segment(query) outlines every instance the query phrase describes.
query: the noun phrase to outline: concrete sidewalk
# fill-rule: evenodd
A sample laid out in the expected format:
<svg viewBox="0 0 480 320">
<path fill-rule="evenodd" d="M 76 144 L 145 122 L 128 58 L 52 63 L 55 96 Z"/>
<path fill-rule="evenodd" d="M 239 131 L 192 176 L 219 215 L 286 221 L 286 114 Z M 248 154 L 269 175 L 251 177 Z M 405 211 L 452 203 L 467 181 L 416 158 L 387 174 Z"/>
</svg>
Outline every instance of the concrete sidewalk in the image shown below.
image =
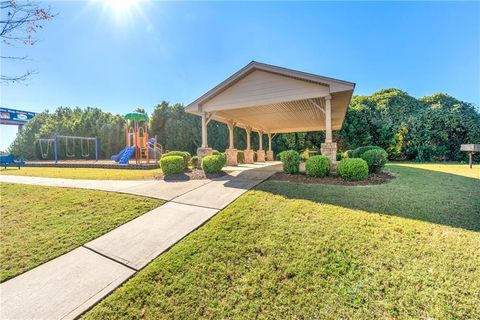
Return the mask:
<svg viewBox="0 0 480 320">
<path fill-rule="evenodd" d="M 0 182 L 46 186 L 88 189 L 131 194 L 151 197 L 168 201 L 178 196 L 205 184 L 212 181 L 207 179 L 203 180 L 175 181 L 153 180 L 93 180 L 71 179 L 35 177 L 5 175 L 0 175 Z"/>
<path fill-rule="evenodd" d="M 131 194 L 145 196 L 169 201 L 199 187 L 217 180 L 232 179 L 236 177 L 248 179 L 250 177 L 258 180 L 261 176 L 265 177 L 272 171 L 278 170 L 279 162 L 264 162 L 266 163 L 247 164 L 234 167 L 225 167 L 224 170 L 228 175 L 218 179 L 213 179 L 177 181 L 151 180 L 96 180 L 74 179 L 56 178 L 4 175 L 0 175 L 0 182 L 46 186 L 88 189 Z"/>
<path fill-rule="evenodd" d="M 177 182 L 153 181 L 126 181 L 58 179 L 28 177 L 0 176 L 0 181 L 4 182 L 91 189 L 144 195 L 171 201 L 70 252 L 16 277 L 0 284 L 0 319 L 74 319 L 82 314 L 159 255 L 211 218 L 215 214 L 248 190 L 269 177 L 281 168 L 279 163 L 263 163 L 230 168 L 229 175 L 214 180 L 197 180 Z"/>
</svg>

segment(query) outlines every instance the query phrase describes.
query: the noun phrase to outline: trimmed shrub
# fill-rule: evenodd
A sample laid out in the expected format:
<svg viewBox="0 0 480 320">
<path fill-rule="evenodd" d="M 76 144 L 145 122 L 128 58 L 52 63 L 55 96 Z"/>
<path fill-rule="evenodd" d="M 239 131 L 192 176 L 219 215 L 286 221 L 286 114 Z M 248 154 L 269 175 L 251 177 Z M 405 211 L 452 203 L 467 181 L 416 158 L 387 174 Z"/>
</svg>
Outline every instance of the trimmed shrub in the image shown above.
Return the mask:
<svg viewBox="0 0 480 320">
<path fill-rule="evenodd" d="M 170 156 L 180 156 L 183 158 L 184 162 L 184 168 L 188 168 L 191 158 L 191 156 L 189 152 L 179 151 L 169 151 L 163 155 L 163 157 Z"/>
<path fill-rule="evenodd" d="M 360 158 L 352 158 L 350 159 L 345 159 L 340 161 L 337 167 L 337 172 L 339 176 L 346 180 L 350 180 L 354 181 L 363 180 L 367 178 L 368 174 L 368 165 L 366 161 Z"/>
<path fill-rule="evenodd" d="M 313 156 L 308 159 L 305 164 L 305 169 L 308 176 L 321 178 L 326 176 L 329 174 L 330 168 L 330 162 L 328 158 L 325 156 L 319 155 L 317 156 Z"/>
<path fill-rule="evenodd" d="M 176 174 L 181 173 L 184 171 L 184 158 L 180 156 L 174 155 L 170 156 L 163 156 L 160 160 L 160 165 L 162 170 L 165 175 L 172 175 Z"/>
<path fill-rule="evenodd" d="M 385 165 L 386 164 L 388 155 L 386 151 L 382 149 L 372 149 L 367 151 L 363 154 L 361 158 L 367 162 L 369 170 L 369 172 L 376 173 L 380 171 Z"/>
<path fill-rule="evenodd" d="M 275 155 L 275 159 L 278 161 L 281 161 L 282 154 L 286 151 L 283 151 L 279 152 L 279 153 Z"/>
<path fill-rule="evenodd" d="M 194 168 L 199 168 L 200 164 L 200 162 L 198 156 L 193 156 L 190 161 L 191 166 Z"/>
<path fill-rule="evenodd" d="M 208 174 L 219 173 L 225 165 L 226 161 L 226 157 L 224 155 L 218 154 L 220 155 L 215 155 L 207 156 L 202 159 L 202 168 L 204 172 Z"/>
<path fill-rule="evenodd" d="M 238 164 L 244 164 L 245 162 L 245 158 L 244 151 L 240 150 L 237 150 L 237 160 Z"/>
<path fill-rule="evenodd" d="M 366 146 L 360 147 L 352 151 L 351 156 L 348 157 L 350 158 L 361 158 L 364 153 L 369 150 L 376 149 L 380 149 L 384 150 L 380 147 L 371 145 L 370 146 Z"/>
<path fill-rule="evenodd" d="M 285 173 L 293 174 L 297 174 L 299 171 L 300 160 L 300 156 L 298 152 L 293 150 L 289 150 L 281 153 L 281 160 L 283 165 L 283 169 Z"/>
</svg>

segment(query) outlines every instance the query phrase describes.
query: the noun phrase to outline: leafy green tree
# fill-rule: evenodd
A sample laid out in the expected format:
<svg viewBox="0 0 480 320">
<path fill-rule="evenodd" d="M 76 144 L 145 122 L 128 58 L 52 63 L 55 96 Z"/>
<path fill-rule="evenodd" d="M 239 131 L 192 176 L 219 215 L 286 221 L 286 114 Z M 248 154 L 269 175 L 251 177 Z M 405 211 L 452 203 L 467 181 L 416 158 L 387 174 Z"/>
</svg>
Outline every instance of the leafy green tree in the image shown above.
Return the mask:
<svg viewBox="0 0 480 320">
<path fill-rule="evenodd" d="M 340 151 L 368 145 L 375 145 L 384 148 L 391 160 L 405 160 L 428 161 L 440 160 L 453 161 L 465 160 L 467 155 L 460 151 L 460 143 L 480 143 L 480 115 L 473 105 L 459 100 L 445 94 L 439 94 L 417 99 L 398 89 L 383 89 L 369 96 L 354 96 L 349 107 L 341 130 L 333 134 Z M 11 146 L 11 152 L 27 159 L 40 159 L 40 151 L 35 139 L 43 137 L 51 137 L 55 134 L 83 136 L 98 136 L 100 141 L 100 156 L 107 158 L 121 150 L 125 145 L 125 134 L 124 121 L 122 116 L 104 112 L 97 108 L 61 108 L 52 113 L 47 111 L 39 114 L 27 124 Z M 150 117 L 149 126 L 150 136 L 157 136 L 159 142 L 168 150 L 187 151 L 194 154 L 201 143 L 201 126 L 200 117 L 186 113 L 183 104 L 171 104 L 163 101 L 156 106 Z M 325 138 L 324 132 L 276 134 L 273 139 L 273 149 L 275 153 L 287 150 L 319 149 Z M 208 125 L 208 138 L 209 146 L 223 152 L 229 145 L 229 133 L 226 125 L 212 120 Z M 240 150 L 246 149 L 246 134 L 244 129 L 237 127 L 235 131 L 235 147 Z M 257 150 L 259 144 L 257 132 L 252 132 L 252 148 Z M 268 149 L 268 137 L 264 134 L 263 141 L 264 149 Z M 60 153 L 65 154 L 65 143 L 60 145 Z M 76 152 L 80 154 L 78 144 Z M 50 151 L 49 158 L 54 156 Z M 142 112 L 146 110 L 136 109 Z"/>
<path fill-rule="evenodd" d="M 24 128 L 17 136 L 10 148 L 10 152 L 19 157 L 33 160 L 42 158 L 39 144 L 35 139 L 42 138 L 52 138 L 56 134 L 60 135 L 90 137 L 98 137 L 99 141 L 99 156 L 102 158 L 108 158 L 113 154 L 118 153 L 125 145 L 124 119 L 120 116 L 104 112 L 97 108 L 88 108 L 84 109 L 59 107 L 53 114 L 47 111 L 38 114 L 24 126 Z M 81 157 L 82 146 L 79 140 L 74 141 L 70 140 L 60 139 L 58 152 L 60 159 L 65 159 L 68 145 L 68 154 L 75 154 L 77 159 Z M 83 141 L 84 154 L 86 154 L 87 146 L 89 150 L 89 158 L 94 158 L 94 146 L 92 142 Z M 50 145 L 47 159 L 53 159 L 53 145 Z M 47 150 L 47 146 L 44 142 L 43 147 Z"/>
</svg>

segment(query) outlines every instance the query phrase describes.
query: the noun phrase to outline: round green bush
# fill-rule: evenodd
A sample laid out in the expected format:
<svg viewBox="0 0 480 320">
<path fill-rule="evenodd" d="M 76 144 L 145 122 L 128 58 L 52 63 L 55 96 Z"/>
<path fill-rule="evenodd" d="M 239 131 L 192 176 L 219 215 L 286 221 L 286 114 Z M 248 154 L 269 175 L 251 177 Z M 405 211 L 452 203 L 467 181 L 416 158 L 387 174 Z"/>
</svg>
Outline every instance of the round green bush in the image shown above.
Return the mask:
<svg viewBox="0 0 480 320">
<path fill-rule="evenodd" d="M 188 168 L 191 158 L 191 156 L 189 152 L 179 151 L 169 151 L 163 155 L 164 157 L 167 156 L 180 156 L 183 158 L 184 164 L 184 168 Z"/>
<path fill-rule="evenodd" d="M 361 158 L 363 154 L 367 151 L 374 149 L 380 149 L 384 150 L 380 147 L 376 146 L 369 145 L 371 146 L 363 146 L 356 149 L 352 151 L 351 156 L 348 157 L 351 158 Z"/>
<path fill-rule="evenodd" d="M 162 170 L 165 175 L 172 175 L 176 174 L 181 173 L 184 171 L 184 161 L 183 157 L 174 155 L 172 156 L 166 156 L 164 155 L 160 160 L 160 165 Z"/>
<path fill-rule="evenodd" d="M 283 169 L 285 173 L 293 174 L 297 174 L 299 171 L 300 160 L 300 156 L 298 152 L 293 150 L 289 150 L 281 153 L 281 160 L 283 165 Z"/>
<path fill-rule="evenodd" d="M 367 178 L 368 174 L 368 165 L 366 161 L 360 158 L 351 158 L 349 159 L 345 159 L 339 162 L 337 168 L 337 172 L 339 176 L 346 180 L 350 180 L 354 181 L 363 180 Z"/>
<path fill-rule="evenodd" d="M 220 154 L 219 155 L 215 155 L 207 156 L 202 159 L 202 169 L 203 169 L 205 173 L 210 174 L 217 173 L 221 172 L 223 167 L 224 167 L 226 162 L 226 158 L 224 155 Z"/>
<path fill-rule="evenodd" d="M 319 177 L 321 178 L 327 176 L 330 170 L 330 162 L 328 158 L 325 156 L 319 155 L 317 156 L 309 157 L 305 164 L 305 168 L 306 172 L 307 175 L 313 177 Z"/>
<path fill-rule="evenodd" d="M 283 152 L 284 152 L 286 151 L 282 151 L 278 153 L 277 153 L 275 157 L 275 158 L 277 161 L 281 161 L 281 159 Z"/>
<path fill-rule="evenodd" d="M 367 162 L 369 170 L 369 172 L 376 173 L 380 171 L 385 165 L 386 164 L 388 155 L 386 151 L 382 149 L 372 149 L 367 151 L 363 154 L 361 158 Z"/>
<path fill-rule="evenodd" d="M 198 156 L 193 156 L 190 161 L 191 166 L 194 168 L 199 168 L 200 164 L 200 162 Z"/>
<path fill-rule="evenodd" d="M 238 164 L 244 164 L 245 162 L 245 158 L 244 151 L 240 150 L 237 150 L 237 160 Z"/>
</svg>

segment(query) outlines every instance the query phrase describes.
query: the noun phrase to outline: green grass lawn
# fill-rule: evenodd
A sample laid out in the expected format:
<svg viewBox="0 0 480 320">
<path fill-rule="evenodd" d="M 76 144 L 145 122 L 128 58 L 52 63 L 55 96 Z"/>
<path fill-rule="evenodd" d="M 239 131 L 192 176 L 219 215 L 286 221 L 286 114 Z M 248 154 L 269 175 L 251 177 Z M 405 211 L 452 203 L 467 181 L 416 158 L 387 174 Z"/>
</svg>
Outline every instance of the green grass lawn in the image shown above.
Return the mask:
<svg viewBox="0 0 480 320">
<path fill-rule="evenodd" d="M 85 168 L 72 168 L 50 167 L 23 167 L 19 170 L 15 168 L 0 169 L 0 175 L 14 175 L 27 176 L 44 177 L 59 178 L 82 179 L 97 179 L 120 180 L 144 180 L 153 179 L 154 175 L 162 173 L 161 169 L 142 170 L 120 169 Z"/>
<path fill-rule="evenodd" d="M 441 172 L 459 175 L 472 178 L 480 179 L 480 164 L 474 164 L 471 170 L 468 165 L 464 164 L 454 163 L 449 163 L 445 164 L 441 163 L 395 163 L 394 165 L 400 166 L 404 166 L 408 167 Z"/>
<path fill-rule="evenodd" d="M 388 184 L 364 187 L 353 187 L 333 185 L 305 185 L 286 182 L 268 181 L 238 199 L 203 226 L 156 259 L 138 274 L 85 315 L 85 319 L 253 319 L 474 319 L 480 314 L 480 192 L 480 180 L 463 175 L 455 168 L 455 174 L 445 173 L 454 167 L 443 167 L 441 172 L 430 170 L 427 164 L 421 168 L 402 164 L 387 167 L 399 176 Z"/>
<path fill-rule="evenodd" d="M 0 200 L 0 281 L 4 281 L 69 251 L 162 204 L 162 201 L 141 197 L 96 191 L 0 183 Z"/>
</svg>

